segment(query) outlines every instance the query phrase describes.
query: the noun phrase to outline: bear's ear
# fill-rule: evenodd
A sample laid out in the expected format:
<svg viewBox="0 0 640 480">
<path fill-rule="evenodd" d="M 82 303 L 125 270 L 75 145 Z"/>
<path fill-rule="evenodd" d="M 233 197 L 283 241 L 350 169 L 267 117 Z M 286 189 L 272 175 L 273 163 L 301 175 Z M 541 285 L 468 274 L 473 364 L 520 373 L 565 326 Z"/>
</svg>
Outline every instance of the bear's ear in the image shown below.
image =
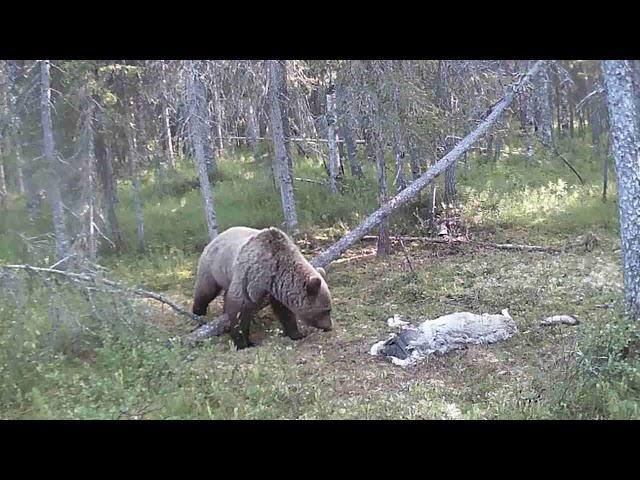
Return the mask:
<svg viewBox="0 0 640 480">
<path fill-rule="evenodd" d="M 318 277 L 311 277 L 308 281 L 306 286 L 306 290 L 309 295 L 313 296 L 317 295 L 321 285 L 322 280 Z"/>
<path fill-rule="evenodd" d="M 322 276 L 325 281 L 327 281 L 327 275 L 326 271 L 323 267 L 319 267 L 315 269 L 317 270 L 316 271 Z"/>
</svg>

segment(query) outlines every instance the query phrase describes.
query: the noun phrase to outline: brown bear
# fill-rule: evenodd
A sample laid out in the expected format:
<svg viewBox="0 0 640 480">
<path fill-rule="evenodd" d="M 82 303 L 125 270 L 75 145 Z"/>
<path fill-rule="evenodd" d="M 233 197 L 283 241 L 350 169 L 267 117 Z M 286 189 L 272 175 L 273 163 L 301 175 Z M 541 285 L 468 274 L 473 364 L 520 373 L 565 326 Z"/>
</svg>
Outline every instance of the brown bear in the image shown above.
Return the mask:
<svg viewBox="0 0 640 480">
<path fill-rule="evenodd" d="M 250 321 L 254 313 L 270 304 L 276 316 L 282 324 L 284 334 L 293 339 L 299 339 L 303 336 L 299 330 L 296 319 L 310 326 L 327 331 L 332 329 L 331 315 L 332 299 L 325 280 L 326 274 L 322 268 L 315 269 L 303 256 L 299 249 L 285 233 L 275 227 L 261 230 L 244 227 L 232 227 L 220 234 L 205 247 L 198 263 L 194 300 L 192 310 L 194 314 L 205 315 L 210 302 L 224 290 L 224 313 L 234 319 L 230 333 L 238 349 L 251 345 L 249 338 Z"/>
</svg>

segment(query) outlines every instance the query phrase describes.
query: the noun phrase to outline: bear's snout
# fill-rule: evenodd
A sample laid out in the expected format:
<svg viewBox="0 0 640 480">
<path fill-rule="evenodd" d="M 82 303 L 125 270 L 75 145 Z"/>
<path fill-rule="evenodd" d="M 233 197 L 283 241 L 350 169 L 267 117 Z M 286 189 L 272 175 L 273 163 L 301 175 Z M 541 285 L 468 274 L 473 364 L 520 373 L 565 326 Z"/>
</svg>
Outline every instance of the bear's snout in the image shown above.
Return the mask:
<svg viewBox="0 0 640 480">
<path fill-rule="evenodd" d="M 331 331 L 332 329 L 332 324 L 330 316 L 326 316 L 316 320 L 315 324 L 316 328 L 318 328 L 324 331 Z"/>
</svg>

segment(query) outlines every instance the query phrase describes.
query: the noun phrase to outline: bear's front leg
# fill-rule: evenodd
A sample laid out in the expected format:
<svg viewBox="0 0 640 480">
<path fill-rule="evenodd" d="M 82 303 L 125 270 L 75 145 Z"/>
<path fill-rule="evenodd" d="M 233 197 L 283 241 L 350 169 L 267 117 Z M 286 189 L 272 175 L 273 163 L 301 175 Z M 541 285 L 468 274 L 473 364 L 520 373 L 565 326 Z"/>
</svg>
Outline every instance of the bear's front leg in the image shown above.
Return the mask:
<svg viewBox="0 0 640 480">
<path fill-rule="evenodd" d="M 305 336 L 299 331 L 295 315 L 283 304 L 272 297 L 270 302 L 275 315 L 281 323 L 285 335 L 294 340 L 299 340 Z"/>
<path fill-rule="evenodd" d="M 229 315 L 229 318 L 233 319 L 229 333 L 233 340 L 238 350 L 253 346 L 256 346 L 249 339 L 250 324 L 254 312 L 252 308 L 240 304 L 230 299 L 225 294 L 224 309 L 224 313 Z"/>
</svg>

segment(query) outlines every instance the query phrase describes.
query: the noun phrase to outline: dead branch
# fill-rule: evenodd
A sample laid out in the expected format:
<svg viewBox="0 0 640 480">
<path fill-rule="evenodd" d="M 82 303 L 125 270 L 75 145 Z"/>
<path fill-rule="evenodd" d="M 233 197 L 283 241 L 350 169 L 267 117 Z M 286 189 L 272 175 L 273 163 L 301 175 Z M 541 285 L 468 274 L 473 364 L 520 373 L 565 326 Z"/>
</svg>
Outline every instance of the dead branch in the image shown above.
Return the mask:
<svg viewBox="0 0 640 480">
<path fill-rule="evenodd" d="M 476 141 L 484 136 L 497 121 L 513 101 L 515 94 L 521 91 L 528 83 L 533 75 L 544 65 L 546 61 L 540 60 L 517 82 L 510 87 L 503 98 L 495 104 L 488 116 L 470 133 L 462 140 L 447 154 L 443 157 L 416 180 L 398 194 L 386 202 L 377 210 L 367 217 L 362 223 L 331 246 L 312 259 L 311 263 L 316 267 L 320 266 L 325 267 L 340 256 L 373 228 L 379 224 L 394 211 L 410 202 L 422 190 L 451 165 L 455 163 L 460 156 L 469 150 Z"/>
<path fill-rule="evenodd" d="M 465 239 L 455 238 L 446 239 L 426 237 L 403 236 L 401 237 L 395 237 L 397 240 L 410 242 L 417 241 L 426 243 L 445 244 L 469 244 L 474 246 L 508 250 L 531 251 L 554 252 L 559 252 L 562 250 L 556 247 L 531 245 L 509 244 L 499 244 L 491 242 L 480 242 L 470 241 Z M 377 236 L 366 235 L 361 238 L 361 240 L 369 241 L 378 239 Z"/>
<path fill-rule="evenodd" d="M 24 264 L 25 265 L 6 265 L 0 266 L 1 270 L 22 270 L 33 273 L 62 276 L 67 278 L 77 283 L 86 283 L 98 286 L 98 285 L 103 284 L 116 290 L 145 298 L 149 298 L 170 306 L 176 312 L 200 324 L 205 324 L 204 318 L 185 310 L 169 299 L 157 293 L 137 288 L 132 288 L 124 285 L 93 274 L 84 274 L 65 271 L 49 268 L 36 267 Z"/>
<path fill-rule="evenodd" d="M 294 180 L 299 181 L 316 184 L 322 185 L 326 185 L 327 183 L 328 182 L 314 180 L 310 179 L 295 177 L 294 176 Z"/>
</svg>

